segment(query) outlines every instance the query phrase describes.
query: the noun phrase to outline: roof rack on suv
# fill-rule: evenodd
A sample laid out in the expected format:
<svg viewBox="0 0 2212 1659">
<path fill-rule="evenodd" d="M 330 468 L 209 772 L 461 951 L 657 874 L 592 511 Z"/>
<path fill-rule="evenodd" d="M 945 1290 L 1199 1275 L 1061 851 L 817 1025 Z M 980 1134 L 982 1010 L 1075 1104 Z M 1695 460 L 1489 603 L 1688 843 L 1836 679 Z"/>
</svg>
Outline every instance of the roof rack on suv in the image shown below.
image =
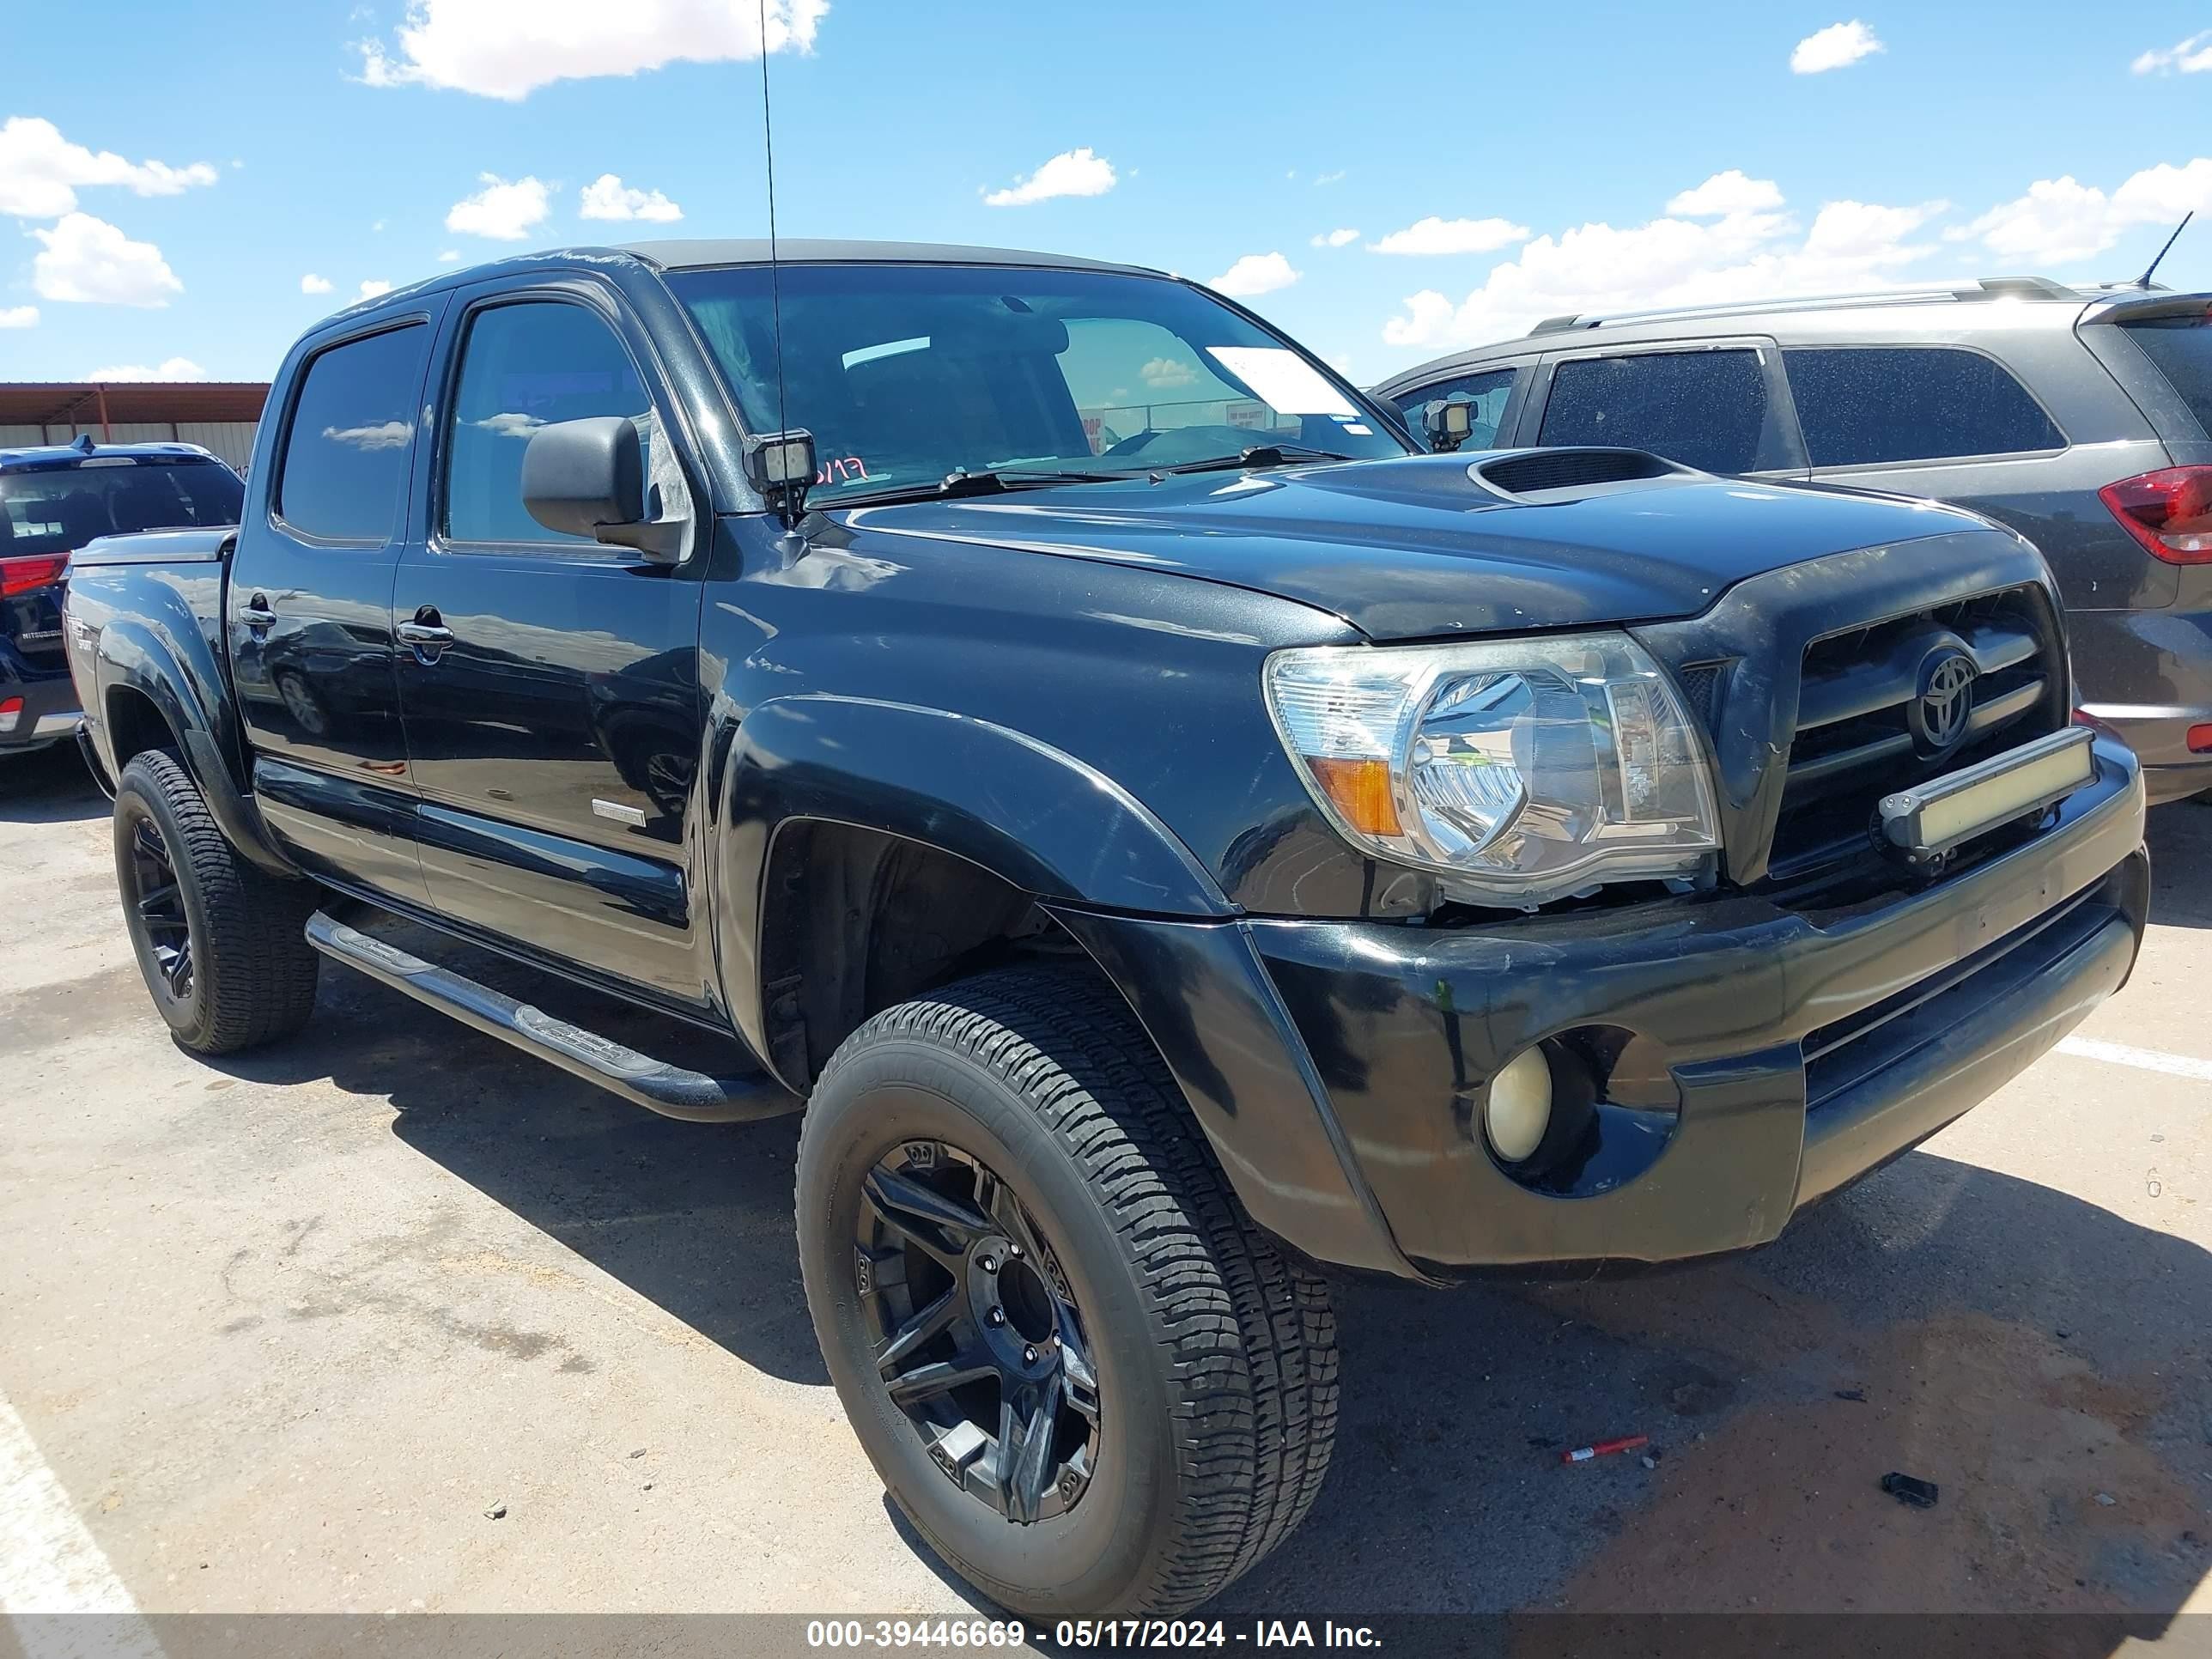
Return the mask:
<svg viewBox="0 0 2212 1659">
<path fill-rule="evenodd" d="M 1531 336 L 1571 330 L 1584 330 L 1659 319 L 1674 319 L 1838 307 L 1924 303 L 1936 301 L 1983 301 L 2002 299 L 2079 301 L 2081 291 L 2042 276 L 1984 277 L 1971 284 L 1952 283 L 1832 295 L 1796 296 L 1613 313 L 1564 314 L 1544 319 L 1528 331 Z"/>
</svg>

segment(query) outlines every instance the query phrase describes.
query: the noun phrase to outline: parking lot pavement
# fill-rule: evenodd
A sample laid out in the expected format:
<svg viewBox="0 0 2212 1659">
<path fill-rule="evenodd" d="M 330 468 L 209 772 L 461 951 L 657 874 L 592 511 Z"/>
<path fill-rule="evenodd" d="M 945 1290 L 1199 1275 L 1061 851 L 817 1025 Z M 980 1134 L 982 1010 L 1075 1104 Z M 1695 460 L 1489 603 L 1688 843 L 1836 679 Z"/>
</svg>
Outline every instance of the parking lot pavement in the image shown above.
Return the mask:
<svg viewBox="0 0 2212 1659">
<path fill-rule="evenodd" d="M 0 1158 L 0 1394 L 22 1426 L 0 1509 L 0 1553 L 125 1594 L 148 1612 L 597 1609 L 960 1613 L 969 1603 L 893 1517 L 839 1410 L 813 1346 L 790 1238 L 793 1122 L 709 1129 L 660 1121 L 333 968 L 309 1030 L 280 1048 L 218 1067 L 186 1058 L 165 1038 L 131 964 L 113 902 L 105 808 L 68 754 L 0 773 L 0 913 L 9 922 L 0 1036 L 9 1103 Z M 1964 1121 L 1747 1258 L 1596 1284 L 1492 1283 L 1446 1295 L 1368 1283 L 1340 1290 L 1346 1396 L 1334 1470 L 1312 1521 L 1214 1609 L 1238 1619 L 1413 1609 L 2081 1609 L 2138 1613 L 2149 1636 L 2185 1605 L 2212 1609 L 2212 1082 L 2110 1058 L 2117 1051 L 2212 1062 L 2212 807 L 2182 804 L 2152 817 L 2160 897 L 2136 981 L 2081 1034 Z M 1656 1466 L 1629 1455 L 1562 1468 L 1557 1446 L 1646 1433 Z M 1907 1510 L 1877 1489 L 1890 1469 L 1937 1482 L 1939 1506 Z"/>
</svg>

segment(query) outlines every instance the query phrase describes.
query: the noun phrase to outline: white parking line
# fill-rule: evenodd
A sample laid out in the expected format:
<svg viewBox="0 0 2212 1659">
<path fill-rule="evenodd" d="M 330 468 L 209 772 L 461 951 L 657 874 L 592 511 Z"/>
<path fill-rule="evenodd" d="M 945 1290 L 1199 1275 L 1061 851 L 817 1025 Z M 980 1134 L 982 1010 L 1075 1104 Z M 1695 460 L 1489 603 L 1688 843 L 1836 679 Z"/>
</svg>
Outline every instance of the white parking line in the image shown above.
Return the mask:
<svg viewBox="0 0 2212 1659">
<path fill-rule="evenodd" d="M 2068 1036 L 2057 1046 L 2059 1053 L 2154 1072 L 2212 1082 L 2212 1061 L 2079 1036 Z"/>
<path fill-rule="evenodd" d="M 0 1396 L 0 1608 L 11 1617 L 17 1642 L 28 1659 L 58 1659 L 61 1655 L 94 1653 L 121 1659 L 161 1659 L 162 1650 L 131 1595 L 80 1519 L 9 1401 Z M 98 1621 L 56 1615 L 107 1614 Z"/>
</svg>

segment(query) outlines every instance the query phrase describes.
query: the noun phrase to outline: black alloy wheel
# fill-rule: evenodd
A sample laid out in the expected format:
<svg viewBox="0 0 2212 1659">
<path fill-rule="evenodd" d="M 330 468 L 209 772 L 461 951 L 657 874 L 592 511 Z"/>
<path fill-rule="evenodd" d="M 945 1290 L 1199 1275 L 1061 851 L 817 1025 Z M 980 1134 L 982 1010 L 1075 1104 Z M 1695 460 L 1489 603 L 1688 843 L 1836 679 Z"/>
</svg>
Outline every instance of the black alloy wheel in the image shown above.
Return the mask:
<svg viewBox="0 0 2212 1659">
<path fill-rule="evenodd" d="M 890 1397 L 921 1436 L 929 1456 L 951 1480 L 1012 1522 L 1031 1523 L 1070 1511 L 1080 1500 L 1097 1465 L 1101 1413 L 1098 1385 L 1084 1324 L 1064 1272 L 1013 1189 L 978 1158 L 942 1140 L 907 1141 L 876 1164 L 864 1180 L 854 1266 L 858 1289 L 869 1298 L 877 1327 L 876 1365 Z"/>
<path fill-rule="evenodd" d="M 193 945 L 191 925 L 172 854 L 158 824 L 149 817 L 141 817 L 132 824 L 124 902 L 134 918 L 161 983 L 171 998 L 180 1004 L 191 999 L 194 982 Z"/>
<path fill-rule="evenodd" d="M 1310 1507 L 1328 1467 L 1338 1396 L 1334 1322 L 1324 1284 L 1287 1257 L 1242 1213 L 1181 1091 L 1113 986 L 1075 964 L 1018 963 L 937 988 L 874 1014 L 837 1046 L 811 1093 L 794 1170 L 799 1260 L 811 1315 L 846 1416 L 896 1506 L 939 1557 L 988 1599 L 1031 1619 L 1171 1612 L 1200 1603 L 1278 1545 Z"/>
<path fill-rule="evenodd" d="M 301 932 L 319 896 L 313 883 L 281 878 L 248 861 L 219 827 L 200 788 L 173 751 L 149 749 L 129 757 L 117 777 L 112 842 L 119 900 L 134 956 L 159 1014 L 181 1047 L 198 1054 L 240 1052 L 287 1035 L 304 1024 L 313 1009 L 319 959 Z"/>
</svg>

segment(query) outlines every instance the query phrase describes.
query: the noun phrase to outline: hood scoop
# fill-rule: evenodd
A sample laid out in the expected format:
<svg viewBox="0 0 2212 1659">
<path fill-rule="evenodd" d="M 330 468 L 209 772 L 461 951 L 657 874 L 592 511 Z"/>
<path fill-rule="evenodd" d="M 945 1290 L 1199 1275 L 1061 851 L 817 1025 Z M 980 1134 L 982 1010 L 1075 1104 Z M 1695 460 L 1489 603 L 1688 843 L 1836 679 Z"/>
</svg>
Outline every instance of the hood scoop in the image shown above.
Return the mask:
<svg viewBox="0 0 2212 1659">
<path fill-rule="evenodd" d="M 1626 447 L 1575 447 L 1502 452 L 1469 465 L 1470 478 L 1498 495 L 1523 504 L 1542 504 L 1571 501 L 1662 479 L 1692 480 L 1710 476 L 1643 450 Z"/>
</svg>

